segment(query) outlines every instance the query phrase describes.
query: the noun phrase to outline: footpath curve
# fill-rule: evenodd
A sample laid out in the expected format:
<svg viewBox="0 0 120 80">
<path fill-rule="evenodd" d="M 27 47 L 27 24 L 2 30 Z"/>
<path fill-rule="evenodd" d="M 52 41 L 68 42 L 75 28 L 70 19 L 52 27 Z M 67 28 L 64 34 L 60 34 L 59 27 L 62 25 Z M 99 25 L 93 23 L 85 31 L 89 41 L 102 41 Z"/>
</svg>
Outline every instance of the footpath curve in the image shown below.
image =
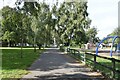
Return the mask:
<svg viewBox="0 0 120 80">
<path fill-rule="evenodd" d="M 55 49 L 48 49 L 43 53 L 40 55 L 39 59 L 34 62 L 29 68 L 28 71 L 30 71 L 30 73 L 24 76 L 23 77 L 21 80 L 30 80 L 28 79 L 33 80 L 104 80 L 104 78 L 100 73 L 92 71 L 92 69 L 86 66 L 82 63 L 81 63 L 68 55 L 63 53 L 64 52 L 60 52 L 58 49 L 54 48 Z"/>
</svg>

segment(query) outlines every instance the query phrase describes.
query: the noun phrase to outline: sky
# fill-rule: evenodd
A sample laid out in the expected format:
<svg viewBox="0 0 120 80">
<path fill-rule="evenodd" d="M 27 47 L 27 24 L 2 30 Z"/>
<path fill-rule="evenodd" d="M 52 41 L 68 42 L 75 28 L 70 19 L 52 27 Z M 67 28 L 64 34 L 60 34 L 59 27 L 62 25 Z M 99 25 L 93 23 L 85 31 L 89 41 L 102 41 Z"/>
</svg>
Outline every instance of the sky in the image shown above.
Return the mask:
<svg viewBox="0 0 120 80">
<path fill-rule="evenodd" d="M 95 26 L 98 30 L 98 35 L 96 36 L 100 37 L 101 40 L 102 38 L 107 36 L 109 34 L 117 27 L 118 27 L 118 3 L 120 0 L 88 0 L 88 8 L 89 18 L 92 20 L 91 27 Z M 16 6 L 14 4 L 14 3 L 16 0 L 0 0 L 0 10 L 3 6 L 4 5 L 4 6 L 8 5 L 12 7 Z M 54 3 L 55 0 L 49 0 L 48 3 Z M 4 3 L 2 2 L 4 1 Z"/>
<path fill-rule="evenodd" d="M 99 31 L 97 36 L 101 38 L 102 40 L 102 38 L 107 36 L 109 34 L 117 27 L 118 27 L 118 3 L 120 0 L 88 0 L 88 9 L 89 17 L 92 21 L 91 26 L 93 26 L 97 27 L 97 28 Z"/>
</svg>

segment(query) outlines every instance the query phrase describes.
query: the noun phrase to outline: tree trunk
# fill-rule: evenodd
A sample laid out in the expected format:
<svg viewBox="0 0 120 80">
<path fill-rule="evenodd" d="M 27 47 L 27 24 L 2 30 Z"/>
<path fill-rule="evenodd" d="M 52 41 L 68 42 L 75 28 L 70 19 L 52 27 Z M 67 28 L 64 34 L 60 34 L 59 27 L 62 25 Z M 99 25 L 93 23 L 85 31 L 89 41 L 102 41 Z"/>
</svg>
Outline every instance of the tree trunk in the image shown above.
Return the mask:
<svg viewBox="0 0 120 80">
<path fill-rule="evenodd" d="M 12 47 L 12 42 L 10 40 L 10 47 Z"/>
<path fill-rule="evenodd" d="M 34 52 L 36 52 L 36 37 L 34 37 Z"/>
<path fill-rule="evenodd" d="M 42 45 L 40 44 L 38 44 L 39 48 L 40 51 Z"/>
<path fill-rule="evenodd" d="M 34 45 L 34 52 L 36 52 L 36 45 Z"/>
<path fill-rule="evenodd" d="M 21 44 L 21 58 L 23 58 L 23 50 L 22 52 L 23 44 L 23 39 L 20 41 L 22 41 Z"/>
<path fill-rule="evenodd" d="M 15 42 L 15 46 L 16 48 L 16 44 Z"/>
<path fill-rule="evenodd" d="M 39 51 L 41 49 L 40 45 L 39 47 Z"/>
<path fill-rule="evenodd" d="M 10 42 L 8 42 L 8 47 L 10 47 Z"/>
</svg>

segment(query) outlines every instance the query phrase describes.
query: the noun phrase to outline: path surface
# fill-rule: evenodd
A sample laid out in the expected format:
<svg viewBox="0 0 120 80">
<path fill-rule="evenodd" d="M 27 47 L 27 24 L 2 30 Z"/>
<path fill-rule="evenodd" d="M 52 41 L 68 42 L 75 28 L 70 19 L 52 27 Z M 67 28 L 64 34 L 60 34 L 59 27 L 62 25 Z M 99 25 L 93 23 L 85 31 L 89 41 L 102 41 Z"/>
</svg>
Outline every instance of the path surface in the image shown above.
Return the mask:
<svg viewBox="0 0 120 80">
<path fill-rule="evenodd" d="M 101 80 L 101 79 L 103 80 L 103 76 L 100 73 L 94 72 L 89 68 L 87 67 L 83 64 L 77 61 L 73 58 L 69 56 L 66 54 L 64 54 L 57 49 L 48 49 L 47 51 L 42 54 L 41 55 L 38 60 L 36 60 L 28 70 L 30 71 L 30 73 L 24 76 L 23 77 L 21 80 L 29 79 L 34 80 L 32 79 L 43 80 L 49 80 L 47 79 L 54 80 Z"/>
</svg>

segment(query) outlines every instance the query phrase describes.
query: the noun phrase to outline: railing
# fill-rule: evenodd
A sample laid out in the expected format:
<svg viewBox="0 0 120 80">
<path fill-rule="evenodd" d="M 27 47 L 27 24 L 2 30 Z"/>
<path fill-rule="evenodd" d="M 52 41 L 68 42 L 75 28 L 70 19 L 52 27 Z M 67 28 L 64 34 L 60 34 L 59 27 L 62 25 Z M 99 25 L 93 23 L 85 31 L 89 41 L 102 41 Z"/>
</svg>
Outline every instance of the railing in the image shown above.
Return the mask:
<svg viewBox="0 0 120 80">
<path fill-rule="evenodd" d="M 80 60 L 80 61 L 85 63 L 86 65 L 89 60 L 92 64 L 93 65 L 89 64 L 92 66 L 93 66 L 94 71 L 95 70 L 98 70 L 98 68 L 96 67 L 101 66 L 105 68 L 110 70 L 111 74 L 112 75 L 108 75 L 112 77 L 109 78 L 116 79 L 117 78 L 118 79 L 119 78 L 120 79 L 120 60 L 113 58 L 106 57 L 97 55 L 95 54 L 87 53 L 83 52 L 85 53 L 80 53 L 80 51 L 73 49 L 67 49 L 67 52 L 74 57 Z M 106 59 L 104 60 L 109 60 L 111 63 L 110 62 L 111 66 L 109 64 L 109 66 L 105 64 L 101 64 L 98 60 L 97 62 L 97 58 Z M 85 56 L 91 56 L 94 58 L 92 59 L 91 59 Z M 118 63 L 119 65 L 115 64 Z M 106 75 L 105 71 L 104 74 Z M 117 69 L 118 67 L 119 69 Z"/>
<path fill-rule="evenodd" d="M 79 54 L 81 53 L 77 50 L 73 49 L 67 49 L 67 52 L 69 52 L 71 56 L 72 56 L 84 63 L 85 63 L 85 54 Z"/>
</svg>

